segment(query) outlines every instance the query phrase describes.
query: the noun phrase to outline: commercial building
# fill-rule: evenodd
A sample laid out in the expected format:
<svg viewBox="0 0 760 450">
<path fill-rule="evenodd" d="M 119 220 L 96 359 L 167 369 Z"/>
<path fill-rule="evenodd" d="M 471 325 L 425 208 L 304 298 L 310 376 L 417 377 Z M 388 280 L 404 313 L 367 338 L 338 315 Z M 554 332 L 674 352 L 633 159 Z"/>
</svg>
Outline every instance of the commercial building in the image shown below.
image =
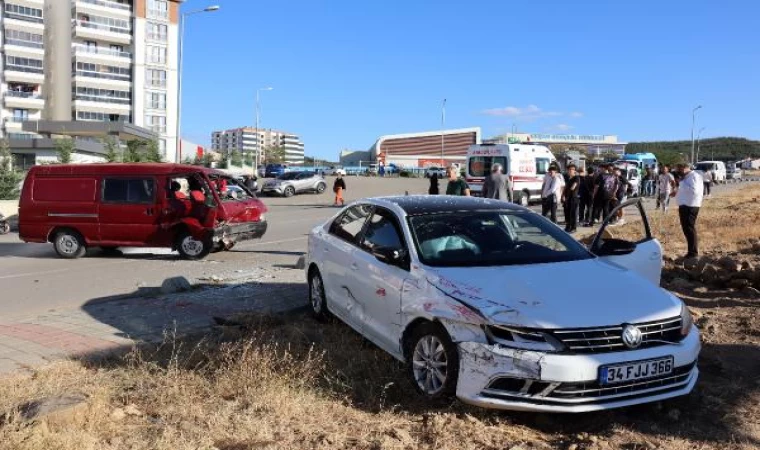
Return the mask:
<svg viewBox="0 0 760 450">
<path fill-rule="evenodd" d="M 259 161 L 266 157 L 266 150 L 278 147 L 284 149 L 285 162 L 289 164 L 304 164 L 304 145 L 298 135 L 291 133 L 269 129 L 258 129 L 250 127 L 243 127 L 228 130 L 211 132 L 211 150 L 225 154 L 236 152 L 246 155 L 254 155 L 259 150 Z"/>
<path fill-rule="evenodd" d="M 381 136 L 369 150 L 370 159 L 380 164 L 394 164 L 400 167 L 422 168 L 434 165 L 446 165 L 454 163 L 464 163 L 469 145 L 481 143 L 481 129 L 477 127 L 470 128 L 443 130 L 414 133 Z"/>
<path fill-rule="evenodd" d="M 597 135 L 563 134 L 527 133 L 509 133 L 484 140 L 485 143 L 522 143 L 541 144 L 549 146 L 554 150 L 584 149 L 591 156 L 599 156 L 612 153 L 620 155 L 624 154 L 626 143 L 618 141 L 617 135 Z"/>
<path fill-rule="evenodd" d="M 57 131 L 91 141 L 81 145 L 96 153 L 95 137 L 107 135 L 108 123 L 132 124 L 152 131 L 147 136 L 156 138 L 167 161 L 175 161 L 178 77 L 177 71 L 179 6 L 182 0 L 7 0 L 2 2 L 0 25 L 2 32 L 0 50 L 4 64 L 0 77 L 1 120 L 0 136 L 9 138 L 13 150 L 29 155 L 29 150 L 23 150 L 19 141 L 42 138 L 37 121 L 46 121 L 45 129 L 56 129 L 52 124 L 63 124 Z M 102 123 L 102 134 L 90 127 L 85 135 L 72 134 L 76 122 Z"/>
</svg>

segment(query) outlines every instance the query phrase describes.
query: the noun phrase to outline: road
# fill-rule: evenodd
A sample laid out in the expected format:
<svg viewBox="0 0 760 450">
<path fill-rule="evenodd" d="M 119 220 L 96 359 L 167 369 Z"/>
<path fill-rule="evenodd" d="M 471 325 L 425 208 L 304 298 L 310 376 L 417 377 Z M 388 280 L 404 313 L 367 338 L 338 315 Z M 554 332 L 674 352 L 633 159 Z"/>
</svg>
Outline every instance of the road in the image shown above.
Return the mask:
<svg viewBox="0 0 760 450">
<path fill-rule="evenodd" d="M 0 317 L 21 317 L 62 308 L 77 308 L 91 300 L 133 293 L 143 287 L 158 287 L 167 277 L 184 276 L 192 281 L 214 277 L 225 278 L 244 277 L 246 272 L 262 266 L 279 267 L 292 265 L 305 250 L 307 233 L 315 226 L 322 223 L 338 211 L 330 206 L 332 199 L 330 192 L 321 195 L 303 194 L 288 199 L 267 197 L 263 199 L 268 208 L 269 230 L 263 239 L 239 244 L 231 251 L 213 254 L 201 261 L 184 261 L 164 249 L 124 249 L 124 255 L 106 256 L 95 250 L 89 251 L 86 257 L 76 260 L 65 260 L 56 256 L 51 244 L 29 244 L 21 242 L 15 233 L 0 237 Z M 348 177 L 347 200 L 369 196 L 426 193 L 428 181 L 421 179 L 389 179 Z M 716 190 L 731 189 L 738 185 L 719 186 Z"/>
</svg>

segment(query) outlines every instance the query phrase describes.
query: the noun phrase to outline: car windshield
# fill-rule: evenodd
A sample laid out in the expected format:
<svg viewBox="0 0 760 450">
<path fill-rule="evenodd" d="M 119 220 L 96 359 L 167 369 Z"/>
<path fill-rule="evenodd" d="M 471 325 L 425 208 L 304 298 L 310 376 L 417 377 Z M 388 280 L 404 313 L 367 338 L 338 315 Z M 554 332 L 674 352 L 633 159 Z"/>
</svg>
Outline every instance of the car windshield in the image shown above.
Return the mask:
<svg viewBox="0 0 760 450">
<path fill-rule="evenodd" d="M 287 172 L 277 177 L 277 179 L 282 180 L 292 180 L 296 179 L 299 174 L 299 172 Z"/>
<path fill-rule="evenodd" d="M 582 245 L 544 218 L 535 213 L 512 211 L 478 211 L 465 214 L 458 212 L 449 212 L 409 217 L 409 222 L 419 257 L 423 264 L 436 267 L 498 266 L 534 264 L 573 261 L 594 258 Z"/>
<path fill-rule="evenodd" d="M 696 170 L 703 171 L 712 170 L 713 168 L 713 163 L 698 163 L 696 166 Z"/>
</svg>

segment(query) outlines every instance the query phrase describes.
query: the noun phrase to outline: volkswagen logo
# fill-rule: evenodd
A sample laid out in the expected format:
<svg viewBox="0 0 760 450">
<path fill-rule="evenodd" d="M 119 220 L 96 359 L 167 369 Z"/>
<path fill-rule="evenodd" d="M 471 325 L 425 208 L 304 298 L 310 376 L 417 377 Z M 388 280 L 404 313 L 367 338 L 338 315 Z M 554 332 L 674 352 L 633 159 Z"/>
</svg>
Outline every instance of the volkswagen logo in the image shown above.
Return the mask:
<svg viewBox="0 0 760 450">
<path fill-rule="evenodd" d="M 638 327 L 629 324 L 624 326 L 622 333 L 622 340 L 625 345 L 629 348 L 636 348 L 640 346 L 643 340 L 643 336 L 641 331 Z"/>
</svg>

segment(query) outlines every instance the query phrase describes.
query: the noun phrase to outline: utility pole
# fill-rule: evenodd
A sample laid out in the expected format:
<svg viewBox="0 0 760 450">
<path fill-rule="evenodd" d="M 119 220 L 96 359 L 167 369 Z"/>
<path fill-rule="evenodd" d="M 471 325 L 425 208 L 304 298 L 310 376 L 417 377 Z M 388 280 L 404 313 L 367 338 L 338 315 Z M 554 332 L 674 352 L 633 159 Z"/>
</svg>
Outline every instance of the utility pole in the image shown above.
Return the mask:
<svg viewBox="0 0 760 450">
<path fill-rule="evenodd" d="M 700 158 L 699 159 L 700 151 L 700 140 L 702 131 L 704 131 L 705 127 L 703 127 L 698 131 L 696 145 L 697 146 L 696 155 L 696 161 L 698 162 Z"/>
<path fill-rule="evenodd" d="M 702 108 L 702 105 L 699 105 L 693 109 L 692 114 L 691 140 L 691 164 L 693 165 L 696 163 L 695 158 L 695 143 L 694 134 L 695 120 L 695 116 L 697 111 Z"/>
</svg>

